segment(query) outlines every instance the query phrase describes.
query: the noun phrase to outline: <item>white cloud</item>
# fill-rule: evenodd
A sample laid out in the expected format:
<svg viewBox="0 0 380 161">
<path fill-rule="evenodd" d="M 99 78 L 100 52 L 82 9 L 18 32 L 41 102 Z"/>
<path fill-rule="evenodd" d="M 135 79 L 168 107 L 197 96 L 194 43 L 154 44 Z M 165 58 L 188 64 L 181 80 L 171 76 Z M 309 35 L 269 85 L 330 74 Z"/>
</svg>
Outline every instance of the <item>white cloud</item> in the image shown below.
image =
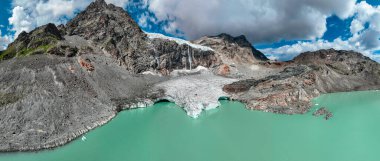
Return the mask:
<svg viewBox="0 0 380 161">
<path fill-rule="evenodd" d="M 23 31 L 28 31 L 32 30 L 35 26 L 36 25 L 34 21 L 33 23 L 33 18 L 27 13 L 26 12 L 24 8 L 19 6 L 16 6 L 12 11 L 12 16 L 9 20 L 10 25 L 14 25 L 13 26 L 12 30 L 16 31 L 16 35 L 20 34 Z"/>
<path fill-rule="evenodd" d="M 336 14 L 342 18 L 346 18 L 352 15 L 356 0 L 337 0 L 333 1 L 329 0 L 307 1 L 308 0 L 289 0 L 285 1 L 271 0 L 206 0 L 149 0 L 147 2 L 150 10 L 159 20 L 164 22 L 169 21 L 168 25 L 164 27 L 165 31 L 172 31 L 172 34 L 176 34 L 177 29 L 181 31 L 190 39 L 194 39 L 206 35 L 216 35 L 222 33 L 228 33 L 235 36 L 245 34 L 249 40 L 253 42 L 270 42 L 283 39 L 314 39 L 322 36 L 326 30 L 326 18 L 332 14 Z M 177 28 L 174 31 L 173 27 Z"/>
<path fill-rule="evenodd" d="M 138 20 L 138 23 L 141 27 L 145 27 L 144 28 L 148 26 L 148 22 L 149 16 L 145 13 L 141 15 Z"/>
<path fill-rule="evenodd" d="M 335 39 L 334 41 L 330 42 L 323 40 L 316 40 L 309 42 L 299 42 L 292 45 L 288 45 L 277 48 L 270 48 L 262 49 L 261 51 L 269 55 L 271 58 L 281 60 L 287 60 L 291 59 L 296 56 L 300 53 L 308 51 L 313 51 L 321 49 L 326 49 L 333 48 L 341 50 L 352 50 L 360 52 L 373 59 L 380 62 L 380 55 L 373 54 L 375 51 L 380 49 L 380 7 L 375 7 L 368 4 L 364 1 L 362 1 L 355 6 L 352 14 L 356 14 L 355 15 L 350 27 L 350 31 L 353 35 L 353 36 L 344 41 L 340 38 Z M 369 26 L 368 28 L 364 28 L 367 23 Z"/>
<path fill-rule="evenodd" d="M 359 32 L 363 30 L 364 28 L 364 24 L 359 21 L 356 19 L 355 19 L 351 22 L 350 31 L 353 35 L 354 34 Z"/>
<path fill-rule="evenodd" d="M 5 50 L 6 49 L 8 44 L 12 41 L 12 36 L 8 35 L 2 35 L 1 29 L 0 31 L 0 51 L 3 50 Z"/>
<path fill-rule="evenodd" d="M 127 6 L 130 2 L 132 0 L 106 0 L 107 3 L 111 3 L 117 6 L 123 7 Z"/>
<path fill-rule="evenodd" d="M 80 10 L 87 6 L 92 0 L 82 0 L 78 1 L 70 0 L 32 0 L 34 1 L 26 0 L 13 0 L 12 4 L 14 8 L 12 12 L 12 17 L 8 19 L 11 26 L 12 24 L 12 30 L 16 32 L 15 36 L 16 36 L 23 31 L 27 31 L 28 32 L 33 29 L 39 26 L 44 25 L 48 23 L 54 23 L 59 24 L 64 23 L 68 20 L 63 17 L 69 18 L 73 17 L 76 10 Z"/>
<path fill-rule="evenodd" d="M 376 7 L 370 5 L 364 1 L 362 1 L 355 6 L 355 10 L 354 11 L 356 14 L 353 21 L 352 21 L 350 29 L 352 34 L 354 35 L 353 38 L 354 39 L 361 43 L 365 48 L 370 49 L 375 48 L 380 46 L 380 40 L 379 42 L 380 34 L 380 6 Z M 365 24 L 369 24 L 368 30 L 364 28 Z"/>
<path fill-rule="evenodd" d="M 287 45 L 277 48 L 272 48 L 260 49 L 260 51 L 266 54 L 270 59 L 275 60 L 290 60 L 292 59 L 299 54 L 304 52 L 311 51 L 316 51 L 322 49 L 328 49 L 333 48 L 337 50 L 351 50 L 359 52 L 377 61 L 380 61 L 380 59 L 379 55 L 374 55 L 373 52 L 380 49 L 380 47 L 373 48 L 369 49 L 362 45 L 361 46 L 361 42 L 356 40 L 356 39 L 360 37 L 353 37 L 348 40 L 345 41 L 340 38 L 335 39 L 334 41 L 330 42 L 326 40 L 302 41 L 292 45 Z"/>
</svg>

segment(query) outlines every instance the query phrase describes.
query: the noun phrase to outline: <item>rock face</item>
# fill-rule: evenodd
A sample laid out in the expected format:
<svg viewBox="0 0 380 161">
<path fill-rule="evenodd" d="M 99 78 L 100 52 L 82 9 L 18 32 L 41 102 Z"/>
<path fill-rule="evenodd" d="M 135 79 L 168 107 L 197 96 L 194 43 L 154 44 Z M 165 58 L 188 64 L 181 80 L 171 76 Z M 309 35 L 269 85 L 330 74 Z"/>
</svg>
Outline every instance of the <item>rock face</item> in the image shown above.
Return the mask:
<svg viewBox="0 0 380 161">
<path fill-rule="evenodd" d="M 169 99 L 181 105 L 190 116 L 196 117 L 204 110 L 217 107 L 219 97 L 229 97 L 246 103 L 248 108 L 286 114 L 303 113 L 309 110 L 311 99 L 323 93 L 372 89 L 380 89 L 380 69 L 379 64 L 358 53 L 347 51 L 325 50 L 301 54 L 292 61 L 284 63 L 272 63 L 260 52 L 253 48 L 244 36 L 234 37 L 224 34 L 199 39 L 192 42 L 143 32 L 136 23 L 123 9 L 107 3 L 102 0 L 97 0 L 66 25 L 48 24 L 37 28 L 29 33 L 24 32 L 4 51 L 0 52 L 0 92 L 0 151 L 21 151 L 45 149 L 62 145 L 90 130 L 105 123 L 114 117 L 120 110 L 148 106 L 161 99 Z"/>
<path fill-rule="evenodd" d="M 329 50 L 322 50 L 314 52 L 303 53 L 297 57 L 290 63 L 284 66 L 282 72 L 257 80 L 244 80 L 227 85 L 224 88 L 225 91 L 233 95 L 233 98 L 241 101 L 247 103 L 248 108 L 253 109 L 279 113 L 293 114 L 298 113 L 304 113 L 308 111 L 310 107 L 310 100 L 324 93 L 341 92 L 375 89 L 380 89 L 380 65 L 376 62 L 361 54 L 351 51 L 340 51 L 331 49 Z"/>
<path fill-rule="evenodd" d="M 233 37 L 227 34 L 221 34 L 217 36 L 209 36 L 203 37 L 198 40 L 194 41 L 195 43 L 213 48 L 219 56 L 220 56 L 224 63 L 229 64 L 242 64 L 240 63 L 247 64 L 251 64 L 256 63 L 262 61 L 266 61 L 268 60 L 266 56 L 262 53 L 254 48 L 248 40 L 243 35 L 238 37 Z"/>
<path fill-rule="evenodd" d="M 69 36 L 76 35 L 90 41 L 93 45 L 98 47 L 125 65 L 127 69 L 136 73 L 142 72 L 149 68 L 150 56 L 148 52 L 148 46 L 145 33 L 141 30 L 137 24 L 122 8 L 114 6 L 113 4 L 107 4 L 102 0 L 98 0 L 89 5 L 86 10 L 82 12 L 68 23 L 65 30 Z"/>
<path fill-rule="evenodd" d="M 107 4 L 101 0 L 97 0 L 96 2 L 91 4 L 85 11 L 81 13 L 67 24 L 65 30 L 68 35 L 76 35 L 82 37 L 101 49 L 107 54 L 111 55 L 113 57 L 126 67 L 126 69 L 135 73 L 139 73 L 152 70 L 157 70 L 163 74 L 174 69 L 195 68 L 199 65 L 209 67 L 214 64 L 219 62 L 212 51 L 205 51 L 194 48 L 188 45 L 182 45 L 170 40 L 160 39 L 149 39 L 145 33 L 141 30 L 137 24 L 122 8 L 114 6 L 113 4 Z"/>
</svg>

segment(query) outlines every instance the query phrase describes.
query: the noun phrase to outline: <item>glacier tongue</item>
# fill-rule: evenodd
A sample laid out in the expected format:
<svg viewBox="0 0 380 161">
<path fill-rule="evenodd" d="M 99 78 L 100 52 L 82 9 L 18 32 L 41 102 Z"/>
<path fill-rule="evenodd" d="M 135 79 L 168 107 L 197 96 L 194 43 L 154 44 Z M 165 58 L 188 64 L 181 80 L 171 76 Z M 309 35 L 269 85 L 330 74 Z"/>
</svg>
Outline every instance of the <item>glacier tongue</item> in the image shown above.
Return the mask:
<svg viewBox="0 0 380 161">
<path fill-rule="evenodd" d="M 176 77 L 171 80 L 158 84 L 154 87 L 157 89 L 164 89 L 165 93 L 165 96 L 170 98 L 178 105 L 184 108 L 186 112 L 190 117 L 197 118 L 201 113 L 204 110 L 214 109 L 220 105 L 218 98 L 228 96 L 221 88 L 225 85 L 236 81 L 238 80 L 217 76 L 213 75 L 211 72 L 204 70 L 196 69 L 193 71 L 202 71 L 201 74 Z"/>
</svg>

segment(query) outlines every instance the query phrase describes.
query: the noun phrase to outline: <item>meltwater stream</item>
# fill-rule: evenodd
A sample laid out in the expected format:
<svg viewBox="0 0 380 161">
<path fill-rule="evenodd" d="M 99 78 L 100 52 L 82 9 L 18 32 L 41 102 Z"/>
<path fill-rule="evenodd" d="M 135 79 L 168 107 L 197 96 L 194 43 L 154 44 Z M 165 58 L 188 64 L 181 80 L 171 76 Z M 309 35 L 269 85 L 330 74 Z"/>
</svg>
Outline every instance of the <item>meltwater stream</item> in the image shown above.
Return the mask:
<svg viewBox="0 0 380 161">
<path fill-rule="evenodd" d="M 380 148 L 380 91 L 368 91 L 364 92 L 343 93 L 324 95 L 315 99 L 313 103 L 317 105 L 306 115 L 283 115 L 246 110 L 243 104 L 237 102 L 221 101 L 222 106 L 217 109 L 204 112 L 198 119 L 193 119 L 185 115 L 184 111 L 172 103 L 160 103 L 148 108 L 121 112 L 116 118 L 109 123 L 88 133 L 82 138 L 62 147 L 35 153 L 26 152 L 22 153 L 10 153 L 0 154 L 0 161 L 250 161 L 254 160 L 261 161 L 378 161 L 380 157 L 378 152 Z M 326 122 L 323 117 L 317 118 L 310 114 L 318 107 L 327 107 L 335 116 Z"/>
</svg>

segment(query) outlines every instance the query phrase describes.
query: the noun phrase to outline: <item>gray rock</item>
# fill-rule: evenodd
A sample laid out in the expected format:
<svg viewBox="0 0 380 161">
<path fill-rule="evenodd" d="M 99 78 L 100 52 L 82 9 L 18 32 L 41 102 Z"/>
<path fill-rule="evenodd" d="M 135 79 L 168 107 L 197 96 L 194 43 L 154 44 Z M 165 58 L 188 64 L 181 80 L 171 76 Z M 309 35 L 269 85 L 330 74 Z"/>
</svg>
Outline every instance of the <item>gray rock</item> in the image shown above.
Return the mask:
<svg viewBox="0 0 380 161">
<path fill-rule="evenodd" d="M 303 53 L 290 62 L 281 67 L 283 71 L 273 75 L 257 80 L 243 80 L 225 86 L 224 90 L 234 96 L 231 98 L 247 103 L 247 107 L 251 109 L 260 110 L 271 112 L 291 114 L 300 113 L 306 113 L 310 108 L 310 101 L 321 94 L 339 92 L 345 92 L 363 90 L 371 90 L 380 89 L 380 64 L 359 53 L 351 51 L 342 51 L 330 49 L 331 50 L 323 50 L 312 52 Z"/>
<path fill-rule="evenodd" d="M 52 24 L 39 27 L 29 33 L 24 32 L 0 54 L 0 79 L 0 151 L 17 151 L 38 150 L 62 145 L 90 130 L 107 122 L 121 110 L 152 105 L 154 101 L 170 97 L 184 108 L 191 116 L 196 116 L 204 109 L 217 107 L 217 98 L 223 96 L 242 101 L 251 109 L 287 114 L 304 113 L 310 109 L 310 99 L 324 93 L 373 89 L 380 89 L 380 65 L 361 54 L 349 51 L 324 50 L 302 54 L 290 62 L 271 62 L 261 53 L 252 47 L 244 36 L 234 37 L 224 34 L 212 37 L 205 37 L 190 43 L 181 43 L 163 38 L 150 39 L 138 26 L 136 22 L 121 8 L 104 2 L 104 0 L 96 0 L 81 13 L 65 25 L 56 26 Z M 207 71 L 213 71 L 222 76 L 215 76 L 212 72 L 190 71 L 185 69 L 204 69 L 200 66 L 208 67 Z M 206 91 L 217 91 L 212 96 Z M 205 45 L 197 48 L 195 44 Z M 203 50 L 207 46 L 212 50 Z M 152 73 L 147 75 L 139 73 Z M 192 96 L 198 96 L 199 100 Z"/>
</svg>

